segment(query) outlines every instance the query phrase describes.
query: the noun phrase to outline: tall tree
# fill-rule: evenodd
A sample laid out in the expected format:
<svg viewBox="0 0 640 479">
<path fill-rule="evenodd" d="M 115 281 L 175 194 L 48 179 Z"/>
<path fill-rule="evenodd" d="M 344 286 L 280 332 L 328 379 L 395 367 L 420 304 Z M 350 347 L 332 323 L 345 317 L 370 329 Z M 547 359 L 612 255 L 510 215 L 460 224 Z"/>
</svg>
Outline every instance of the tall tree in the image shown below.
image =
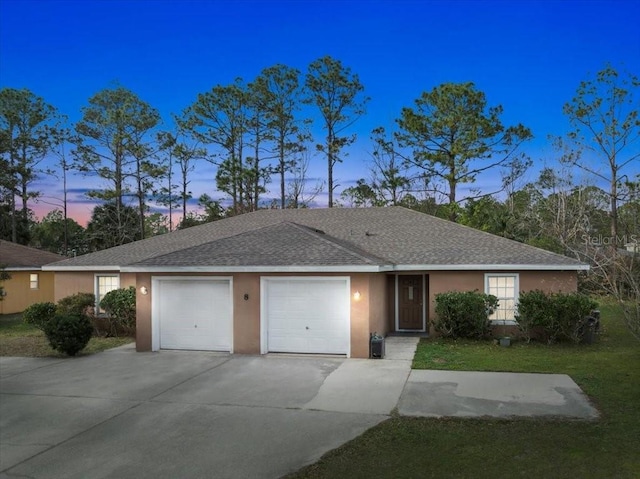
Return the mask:
<svg viewBox="0 0 640 479">
<path fill-rule="evenodd" d="M 394 143 L 394 139 L 387 136 L 385 129 L 380 127 L 375 129 L 372 133 L 372 139 L 374 143 L 373 154 L 373 162 L 371 167 L 372 179 L 372 186 L 378 197 L 381 205 L 399 205 L 412 186 L 412 180 L 409 176 L 403 163 L 402 158 L 398 153 L 398 149 Z"/>
<path fill-rule="evenodd" d="M 217 85 L 208 92 L 199 94 L 196 101 L 186 110 L 182 118 L 178 120 L 179 126 L 204 145 L 214 145 L 219 150 L 210 155 L 207 159 L 217 166 L 216 182 L 219 190 L 225 192 L 231 197 L 233 214 L 240 214 L 245 208 L 245 181 L 246 171 L 243 160 L 245 152 L 246 137 L 248 126 L 248 103 L 246 87 L 241 79 L 237 79 L 233 84 L 225 86 Z"/>
<path fill-rule="evenodd" d="M 298 119 L 298 113 L 301 107 L 303 91 L 299 81 L 300 72 L 296 69 L 280 64 L 264 69 L 250 86 L 252 96 L 257 103 L 260 110 L 264 111 L 266 124 L 269 131 L 269 139 L 274 143 L 273 154 L 277 161 L 272 171 L 278 175 L 280 180 L 280 207 L 285 209 L 286 205 L 285 177 L 288 172 L 292 172 L 296 166 L 304 149 L 304 143 L 308 138 L 308 134 L 301 128 L 305 121 Z"/>
<path fill-rule="evenodd" d="M 158 141 L 160 145 L 160 150 L 164 157 L 160 162 L 165 164 L 167 171 L 167 186 L 163 188 L 160 197 L 160 203 L 169 207 L 169 225 L 170 231 L 173 227 L 173 206 L 180 202 L 183 218 L 188 215 L 187 206 L 188 200 L 192 198 L 192 194 L 189 190 L 189 185 L 191 181 L 190 175 L 194 170 L 197 161 L 205 158 L 207 153 L 197 140 L 187 141 L 184 137 L 184 132 L 179 130 L 176 134 L 167 131 L 158 133 Z M 173 183 L 173 169 L 174 165 L 178 167 L 179 175 L 178 185 Z M 177 186 L 180 192 L 176 195 L 173 189 Z"/>
<path fill-rule="evenodd" d="M 640 150 L 634 146 L 640 138 L 639 100 L 635 97 L 640 81 L 637 77 L 629 73 L 621 76 L 612 66 L 606 66 L 603 70 L 599 71 L 594 78 L 581 82 L 573 99 L 564 106 L 564 112 L 573 128 L 568 137 L 580 150 L 586 150 L 590 155 L 574 155 L 569 157 L 569 161 L 608 183 L 610 200 L 610 226 L 611 236 L 617 240 L 618 236 L 618 204 L 620 200 L 619 188 L 623 170 L 627 167 L 636 164 L 640 156 Z M 591 156 L 594 161 L 590 162 L 585 156 Z M 607 171 L 601 170 L 600 165 L 604 165 Z"/>
<path fill-rule="evenodd" d="M 318 194 L 322 192 L 324 185 L 322 181 L 316 181 L 313 186 L 309 185 L 310 179 L 308 176 L 308 171 L 311 159 L 308 151 L 305 150 L 300 160 L 295 163 L 292 170 L 292 175 L 286 189 L 286 208 L 294 209 L 303 208 L 308 208 L 314 201 Z"/>
<path fill-rule="evenodd" d="M 335 165 L 342 160 L 341 151 L 355 141 L 356 134 L 346 135 L 346 131 L 361 116 L 365 113 L 365 109 L 368 98 L 363 96 L 364 87 L 360 81 L 358 75 L 351 72 L 351 68 L 343 66 L 341 62 L 329 56 L 325 56 L 313 62 L 309 65 L 305 83 L 308 92 L 307 103 L 315 105 L 318 109 L 323 120 L 326 137 L 324 144 L 317 144 L 317 149 L 326 155 L 328 168 L 327 184 L 328 190 L 328 206 L 333 207 L 333 193 L 336 187 L 334 182 L 333 171 Z"/>
<path fill-rule="evenodd" d="M 61 197 L 57 196 L 51 196 L 41 201 L 58 207 L 62 206 L 62 213 L 63 219 L 62 224 L 63 234 L 61 251 L 55 251 L 67 256 L 69 249 L 69 244 L 71 232 L 69 230 L 71 224 L 68 220 L 68 173 L 72 167 L 67 151 L 69 144 L 73 143 L 73 138 L 69 129 L 61 122 L 52 129 L 52 141 L 53 145 L 52 152 L 57 159 L 56 168 L 46 172 L 62 182 L 62 186 Z"/>
<path fill-rule="evenodd" d="M 138 199 L 138 229 L 141 238 L 144 234 L 145 190 L 147 186 L 145 179 L 156 175 L 148 165 L 152 165 L 150 160 L 153 149 L 148 138 L 152 129 L 158 125 L 160 118 L 158 111 L 129 90 L 119 86 L 115 88 L 102 90 L 89 99 L 89 105 L 83 108 L 83 118 L 76 124 L 75 129 L 78 135 L 78 142 L 74 152 L 76 168 L 85 173 L 96 174 L 110 185 L 104 190 L 90 190 L 89 196 L 113 203 L 113 220 L 118 230 L 123 230 L 114 237 L 124 239 L 129 235 L 124 231 L 128 226 L 129 217 L 124 214 L 124 197 L 133 193 Z M 128 178 L 134 178 L 133 186 L 128 182 Z"/>
<path fill-rule="evenodd" d="M 465 198 L 459 198 L 458 189 L 461 184 L 474 183 L 480 174 L 494 168 L 508 167 L 514 162 L 526 163 L 527 159 L 517 155 L 518 146 L 533 136 L 529 129 L 520 124 L 506 127 L 500 119 L 503 110 L 502 106 L 489 107 L 483 92 L 476 89 L 473 83 L 446 83 L 422 94 L 415 102 L 415 108 L 403 108 L 401 116 L 397 121 L 400 130 L 397 135 L 400 146 L 411 149 L 411 154 L 406 156 L 408 162 L 424 171 L 427 178 L 434 181 L 435 189 L 434 193 L 443 195 L 448 199 L 449 219 L 456 221 L 458 205 Z M 479 194 L 475 198 L 496 192 Z"/>
<path fill-rule="evenodd" d="M 56 109 L 38 96 L 26 89 L 3 88 L 0 92 L 0 151 L 3 173 L 0 177 L 5 194 L 11 219 L 11 241 L 18 242 L 18 213 L 21 217 L 23 222 L 27 222 L 29 214 L 28 202 L 41 194 L 30 187 L 40 171 L 37 166 L 52 148 L 51 125 L 57 116 Z M 21 208 L 19 212 L 16 203 L 16 197 L 21 199 Z"/>
</svg>

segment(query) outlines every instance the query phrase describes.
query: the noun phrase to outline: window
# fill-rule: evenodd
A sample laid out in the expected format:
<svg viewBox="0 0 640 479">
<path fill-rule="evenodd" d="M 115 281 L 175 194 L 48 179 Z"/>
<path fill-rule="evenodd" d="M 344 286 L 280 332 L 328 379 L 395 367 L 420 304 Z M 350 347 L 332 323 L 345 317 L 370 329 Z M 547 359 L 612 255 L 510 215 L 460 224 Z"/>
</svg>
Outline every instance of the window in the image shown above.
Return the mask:
<svg viewBox="0 0 640 479">
<path fill-rule="evenodd" d="M 30 289 L 35 290 L 39 289 L 39 274 L 37 273 L 33 273 L 31 274 L 30 275 Z"/>
<path fill-rule="evenodd" d="M 106 312 L 100 308 L 100 303 L 102 299 L 107 293 L 111 291 L 119 288 L 119 275 L 96 275 L 95 295 L 96 297 L 96 310 L 99 314 L 103 314 Z"/>
<path fill-rule="evenodd" d="M 515 310 L 517 301 L 519 294 L 519 276 L 516 274 L 485 274 L 485 293 L 496 296 L 499 301 L 498 309 L 489 317 L 493 321 L 511 322 L 515 321 Z"/>
</svg>

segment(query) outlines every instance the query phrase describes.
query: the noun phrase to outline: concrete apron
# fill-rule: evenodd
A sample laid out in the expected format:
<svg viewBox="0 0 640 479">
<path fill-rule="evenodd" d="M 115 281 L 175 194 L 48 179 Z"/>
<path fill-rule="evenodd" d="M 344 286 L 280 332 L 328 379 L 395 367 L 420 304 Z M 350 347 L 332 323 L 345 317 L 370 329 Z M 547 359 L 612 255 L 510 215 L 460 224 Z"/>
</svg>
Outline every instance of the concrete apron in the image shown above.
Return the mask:
<svg viewBox="0 0 640 479">
<path fill-rule="evenodd" d="M 440 417 L 506 417 L 523 416 L 528 417 L 551 416 L 584 419 L 596 419 L 599 415 L 579 387 L 569 376 L 561 374 L 535 374 L 513 373 L 412 370 L 398 404 L 398 413 L 405 416 Z"/>
</svg>

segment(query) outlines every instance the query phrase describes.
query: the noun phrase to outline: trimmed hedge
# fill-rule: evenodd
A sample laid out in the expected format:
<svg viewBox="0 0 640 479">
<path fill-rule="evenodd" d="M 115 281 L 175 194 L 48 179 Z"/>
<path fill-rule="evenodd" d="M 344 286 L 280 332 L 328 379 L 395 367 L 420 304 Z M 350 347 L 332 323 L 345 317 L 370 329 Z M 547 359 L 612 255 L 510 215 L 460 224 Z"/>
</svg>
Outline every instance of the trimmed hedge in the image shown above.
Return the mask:
<svg viewBox="0 0 640 479">
<path fill-rule="evenodd" d="M 523 337 L 528 341 L 535 336 L 551 344 L 560 341 L 569 341 L 578 343 L 582 341 L 587 330 L 587 319 L 593 310 L 597 308 L 597 303 L 586 295 L 578 293 L 548 293 L 538 290 L 521 293 L 515 317 Z"/>
<path fill-rule="evenodd" d="M 488 317 L 494 312 L 498 305 L 498 301 L 495 296 L 474 292 L 449 292 L 436 294 L 435 298 L 436 304 L 435 310 L 437 318 L 433 321 L 435 329 L 445 337 L 460 338 L 486 338 L 491 332 L 491 322 Z"/>
</svg>

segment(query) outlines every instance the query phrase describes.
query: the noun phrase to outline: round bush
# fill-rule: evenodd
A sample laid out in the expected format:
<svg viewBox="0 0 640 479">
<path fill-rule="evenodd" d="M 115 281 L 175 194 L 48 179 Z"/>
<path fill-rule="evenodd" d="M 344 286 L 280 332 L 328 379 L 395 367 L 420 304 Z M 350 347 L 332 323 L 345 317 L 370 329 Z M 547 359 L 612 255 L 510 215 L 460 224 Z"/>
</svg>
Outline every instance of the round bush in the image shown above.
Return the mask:
<svg viewBox="0 0 640 479">
<path fill-rule="evenodd" d="M 489 336 L 491 329 L 491 323 L 489 316 L 494 312 L 498 305 L 498 299 L 494 296 L 480 293 L 476 291 L 460 292 L 454 292 L 439 293 L 435 295 L 436 307 L 436 317 L 433 322 L 436 330 L 445 337 L 460 338 L 483 338 Z"/>
<path fill-rule="evenodd" d="M 88 317 L 79 315 L 56 315 L 50 321 L 46 323 L 44 331 L 51 346 L 54 350 L 64 353 L 70 356 L 74 356 L 86 346 L 91 338 L 93 329 L 90 319 Z"/>
<path fill-rule="evenodd" d="M 41 303 L 34 303 L 25 309 L 22 314 L 22 318 L 25 323 L 32 325 L 41 330 L 44 331 L 45 326 L 55 315 L 57 310 L 55 304 L 48 302 Z"/>
</svg>

